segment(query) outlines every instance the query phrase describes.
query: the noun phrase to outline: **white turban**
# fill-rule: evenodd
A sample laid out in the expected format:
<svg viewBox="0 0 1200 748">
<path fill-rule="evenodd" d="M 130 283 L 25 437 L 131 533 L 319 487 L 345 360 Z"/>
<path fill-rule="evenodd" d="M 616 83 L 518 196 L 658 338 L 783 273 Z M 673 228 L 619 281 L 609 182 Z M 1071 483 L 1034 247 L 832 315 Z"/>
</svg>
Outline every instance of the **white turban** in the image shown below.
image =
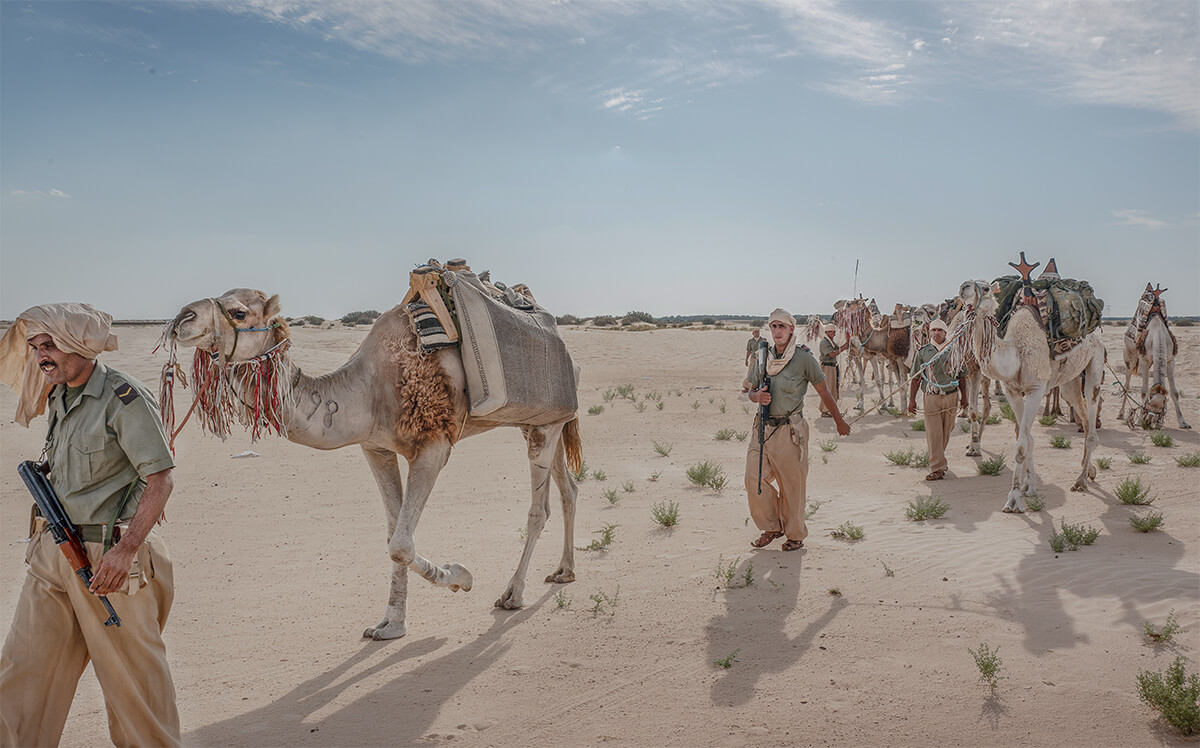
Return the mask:
<svg viewBox="0 0 1200 748">
<path fill-rule="evenodd" d="M 837 328 L 834 324 L 826 324 L 823 328 L 824 333 L 829 333 L 836 332 Z"/>
<path fill-rule="evenodd" d="M 929 328 L 931 332 L 936 329 L 939 329 L 948 334 L 948 327 L 944 321 L 939 318 L 934 320 L 930 323 Z"/>
<path fill-rule="evenodd" d="M 48 393 L 53 386 L 38 366 L 28 341 L 40 334 L 48 334 L 60 350 L 94 360 L 102 351 L 117 350 L 118 338 L 110 333 L 112 316 L 89 305 L 76 303 L 61 303 L 33 307 L 21 313 L 0 340 L 0 381 L 10 386 L 19 396 L 15 418 L 25 428 L 36 417 L 44 412 Z"/>
<path fill-rule="evenodd" d="M 795 327 L 796 321 L 792 315 L 782 308 L 776 308 L 769 316 L 768 324 L 771 322 L 782 322 L 790 326 Z"/>
</svg>

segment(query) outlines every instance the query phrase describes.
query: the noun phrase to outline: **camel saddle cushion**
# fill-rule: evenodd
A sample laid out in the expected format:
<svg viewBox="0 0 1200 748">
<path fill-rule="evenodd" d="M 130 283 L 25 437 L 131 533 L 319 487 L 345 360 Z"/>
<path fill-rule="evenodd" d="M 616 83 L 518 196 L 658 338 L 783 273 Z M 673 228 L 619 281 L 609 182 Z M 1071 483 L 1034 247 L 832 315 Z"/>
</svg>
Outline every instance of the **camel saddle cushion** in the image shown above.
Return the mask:
<svg viewBox="0 0 1200 748">
<path fill-rule="evenodd" d="M 485 284 L 471 271 L 444 271 L 443 277 L 454 302 L 454 311 L 462 334 L 461 355 L 466 377 L 470 417 L 497 422 L 538 426 L 571 419 L 578 408 L 573 362 L 559 333 L 554 316 L 523 294 L 497 284 Z"/>
<path fill-rule="evenodd" d="M 1047 334 L 1051 357 L 1055 358 L 1068 352 L 1100 325 L 1104 302 L 1096 296 L 1089 282 L 1070 279 L 1040 279 L 1030 282 L 1038 303 L 1037 310 Z M 997 312 L 998 332 L 1002 338 L 1006 333 L 1008 322 L 1013 312 L 1021 302 L 1022 283 L 1019 276 L 1011 275 L 998 278 L 993 282 L 999 304 Z"/>
</svg>

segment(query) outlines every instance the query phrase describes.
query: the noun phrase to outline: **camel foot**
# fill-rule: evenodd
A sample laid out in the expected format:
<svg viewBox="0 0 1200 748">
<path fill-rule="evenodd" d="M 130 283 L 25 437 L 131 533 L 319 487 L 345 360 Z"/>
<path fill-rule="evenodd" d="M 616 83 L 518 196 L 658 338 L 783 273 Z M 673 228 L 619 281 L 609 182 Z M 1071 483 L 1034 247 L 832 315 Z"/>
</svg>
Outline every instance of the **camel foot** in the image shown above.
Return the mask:
<svg viewBox="0 0 1200 748">
<path fill-rule="evenodd" d="M 1183 422 L 1180 426 L 1181 429 L 1190 429 L 1192 428 L 1189 423 Z"/>
<path fill-rule="evenodd" d="M 442 565 L 441 569 L 446 573 L 446 587 L 455 592 L 460 591 L 470 591 L 473 584 L 473 578 L 470 572 L 460 564 L 454 563 Z"/>
<path fill-rule="evenodd" d="M 1075 483 L 1070 490 L 1076 492 L 1086 491 L 1087 488 L 1086 483 L 1083 479 L 1078 479 Z"/>
<path fill-rule="evenodd" d="M 363 634 L 363 639 L 371 639 L 377 641 L 382 641 L 396 639 L 405 636 L 407 629 L 405 622 L 391 622 L 385 619 L 375 626 L 366 629 Z"/>
<path fill-rule="evenodd" d="M 545 578 L 545 583 L 556 583 L 561 584 L 570 583 L 575 581 L 575 575 L 573 570 L 565 570 L 561 567 L 553 573 Z"/>
<path fill-rule="evenodd" d="M 966 456 L 981 456 L 982 454 L 981 449 L 974 447 L 968 447 L 966 452 Z"/>
<path fill-rule="evenodd" d="M 515 594 L 513 590 L 509 589 L 498 599 L 494 602 L 494 607 L 509 610 L 516 610 L 524 607 L 523 600 Z"/>
</svg>

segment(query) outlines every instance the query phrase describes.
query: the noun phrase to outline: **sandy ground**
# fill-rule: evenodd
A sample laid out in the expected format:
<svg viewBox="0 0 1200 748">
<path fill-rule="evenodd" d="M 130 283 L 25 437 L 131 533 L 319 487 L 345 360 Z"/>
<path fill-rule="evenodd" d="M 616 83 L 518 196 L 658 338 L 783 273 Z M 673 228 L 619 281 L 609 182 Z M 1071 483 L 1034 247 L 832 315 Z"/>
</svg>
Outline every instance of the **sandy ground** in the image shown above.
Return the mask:
<svg viewBox="0 0 1200 748">
<path fill-rule="evenodd" d="M 1138 669 L 1163 669 L 1180 653 L 1194 673 L 1200 664 L 1200 470 L 1177 467 L 1174 457 L 1200 449 L 1200 437 L 1167 421 L 1176 446 L 1161 449 L 1117 422 L 1111 375 L 1098 454 L 1113 459 L 1089 493 L 1069 493 L 1083 450 L 1073 425 L 1035 426 L 1044 511 L 1019 516 L 1000 513 L 1012 472 L 980 477 L 960 431 L 951 442 L 949 480 L 927 485 L 922 469 L 891 467 L 882 454 L 925 444 L 905 419 L 870 414 L 844 439 L 807 403 L 814 443 L 828 439 L 836 451 L 813 449 L 808 496 L 821 502 L 802 551 L 752 550 L 743 478 L 746 443 L 713 439 L 718 429 L 749 430 L 748 402 L 739 392 L 746 332 L 673 330 L 637 333 L 570 329 L 563 333 L 583 372 L 580 395 L 585 460 L 608 477 L 581 483 L 576 545 L 608 523 L 619 526 L 608 552 L 578 552 L 577 582 L 560 588 L 541 582 L 560 557 L 562 524 L 557 505 L 533 557 L 523 611 L 496 611 L 492 606 L 518 561 L 529 498 L 524 444 L 515 429 L 493 432 L 461 443 L 442 475 L 417 533 L 418 549 L 436 563 L 461 562 L 474 573 L 475 590 L 455 594 L 411 578 L 407 638 L 379 644 L 359 637 L 382 613 L 389 573 L 381 501 L 358 449 L 318 452 L 274 437 L 254 444 L 243 434 L 221 443 L 190 424 L 178 443 L 176 488 L 162 529 L 176 565 L 177 597 L 166 633 L 186 745 L 462 745 L 1152 745 L 1179 740 L 1135 695 Z M 29 501 L 14 465 L 39 453 L 45 420 L 26 431 L 11 422 L 15 398 L 6 387 L 0 392 L 3 480 L 0 484 L 0 621 L 9 622 L 21 584 Z M 354 351 L 366 330 L 295 330 L 294 358 L 310 373 L 332 370 Z M 82 679 L 63 745 L 99 745 L 108 741 L 102 696 L 90 670 Z M 121 349 L 105 361 L 153 384 L 163 356 L 151 357 L 156 328 L 120 328 Z M 1177 328 L 1182 351 L 1176 372 L 1187 419 L 1200 426 L 1200 328 Z M 1167 522 L 1158 533 L 1135 533 L 1128 518 L 1147 510 L 1125 506 L 1113 494 L 1119 481 L 1134 474 L 1147 481 Z M 1056 556 L 1047 541 L 1061 519 L 1100 529 L 1095 545 Z M 721 493 L 690 486 L 684 469 L 707 458 L 723 464 L 730 483 Z M 999 649 L 1004 677 L 995 693 L 982 683 L 969 650 L 983 643 Z M 1171 609 L 1189 631 L 1165 648 L 1148 645 L 1140 625 L 1163 622 Z M 909 500 L 932 494 L 952 507 L 943 519 L 910 523 L 903 512 Z M 603 391 L 626 383 L 664 396 L 639 413 L 628 399 L 603 403 Z M 985 454 L 1010 456 L 1013 431 L 1007 421 L 984 434 Z M 755 579 L 750 587 L 725 590 L 713 573 L 724 560 Z M 651 506 L 669 500 L 680 506 L 680 525 L 667 531 L 652 521 Z M 866 537 L 852 544 L 829 535 L 846 520 L 863 527 Z M 1121 372 L 1120 326 L 1103 332 L 1114 366 Z M 1148 465 L 1133 465 L 1125 455 L 1139 449 L 1153 456 Z M 1070 450 L 1049 447 L 1053 433 L 1073 439 Z M 668 458 L 655 454 L 653 441 L 673 445 Z M 592 595 L 617 599 L 595 613 Z M 248 449 L 259 458 L 230 459 Z M 733 654 L 728 670 L 714 663 Z"/>
</svg>

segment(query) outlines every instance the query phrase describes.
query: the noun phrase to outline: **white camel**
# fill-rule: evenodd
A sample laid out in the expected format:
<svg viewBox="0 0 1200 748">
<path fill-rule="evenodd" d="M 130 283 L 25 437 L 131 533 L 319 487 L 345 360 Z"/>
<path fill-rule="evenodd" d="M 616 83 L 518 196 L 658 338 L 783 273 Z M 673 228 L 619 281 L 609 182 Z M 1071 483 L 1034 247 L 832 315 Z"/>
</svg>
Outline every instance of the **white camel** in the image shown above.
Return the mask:
<svg viewBox="0 0 1200 748">
<path fill-rule="evenodd" d="M 278 297 L 249 289 L 234 289 L 217 298 L 203 299 L 184 306 L 167 329 L 167 340 L 198 349 L 196 355 L 233 368 L 234 408 L 259 402 L 253 377 L 240 375 L 239 369 L 274 367 L 266 376 L 279 384 L 278 410 L 266 418 L 292 442 L 319 449 L 332 449 L 359 444 L 384 500 L 392 570 L 389 595 L 381 622 L 365 630 L 364 637 L 383 641 L 406 635 L 407 570 L 411 569 L 436 586 L 466 591 L 472 588 L 472 574 L 456 562 L 439 567 L 417 553 L 413 533 L 438 476 L 459 440 L 502 426 L 519 426 L 527 442 L 532 489 L 525 547 L 516 570 L 495 606 L 508 609 L 522 608 L 526 572 L 536 542 L 548 516 L 551 478 L 561 494 L 564 527 L 563 551 L 559 567 L 545 579 L 552 584 L 574 581 L 573 530 L 577 493 L 567 462 L 577 467 L 581 458 L 577 418 L 540 426 L 498 423 L 468 418 L 463 365 L 457 347 L 445 348 L 427 356 L 419 353 L 409 314 L 399 305 L 380 316 L 352 357 L 342 367 L 322 376 L 307 375 L 287 357 L 288 329 L 281 316 Z M 408 463 L 407 491 L 398 464 L 398 455 Z"/>
<path fill-rule="evenodd" d="M 1174 379 L 1174 367 L 1178 343 L 1167 327 L 1165 307 L 1159 297 L 1168 289 L 1154 288 L 1148 283 L 1141 300 L 1149 305 L 1146 319 L 1140 327 L 1132 321 L 1124 339 L 1124 359 L 1127 370 L 1124 391 L 1128 394 L 1130 378 L 1140 371 L 1142 376 L 1141 400 L 1143 404 L 1134 410 L 1138 415 L 1131 413 L 1127 423 L 1131 428 L 1140 425 L 1145 428 L 1161 428 L 1165 419 L 1168 395 L 1173 402 L 1179 427 L 1183 429 L 1191 428 L 1183 416 Z M 1125 420 L 1127 397 L 1123 397 L 1117 420 Z M 1152 377 L 1154 384 L 1147 389 Z"/>
<path fill-rule="evenodd" d="M 964 352 L 959 382 L 967 403 L 966 413 L 971 429 L 970 439 L 966 452 L 966 456 L 982 456 L 981 448 L 982 436 L 991 412 L 990 380 L 983 372 L 971 348 L 967 348 Z M 948 324 L 951 330 L 959 331 L 971 314 L 975 314 L 974 304 L 968 304 L 961 299 L 962 291 L 960 287 L 958 309 Z M 973 281 L 977 302 L 991 295 L 991 287 L 982 281 Z M 982 396 L 983 408 L 978 406 Z M 951 311 L 948 304 L 945 312 Z M 971 333 L 963 332 L 964 336 Z"/>
<path fill-rule="evenodd" d="M 978 361 L 984 375 L 1002 382 L 1015 416 L 1016 437 L 1013 456 L 1014 473 L 1012 487 L 1003 508 L 1004 512 L 1024 512 L 1024 497 L 1037 493 L 1037 478 L 1033 457 L 1033 422 L 1039 404 L 1048 388 L 1059 386 L 1068 402 L 1084 415 L 1085 431 L 1082 470 L 1072 487 L 1073 491 L 1086 490 L 1088 480 L 1095 480 L 1096 470 L 1090 459 L 1098 438 L 1094 425 L 1102 381 L 1104 347 L 1097 332 L 1091 333 L 1070 352 L 1052 360 L 1046 332 L 1034 307 L 1021 304 L 1012 311 L 1004 338 L 998 337 L 996 330 L 997 300 L 976 281 L 968 280 L 961 285 L 959 295 L 965 306 L 975 313 L 964 315 L 958 324 L 969 326 L 969 349 Z M 1028 268 L 1022 255 L 1021 268 Z"/>
</svg>

